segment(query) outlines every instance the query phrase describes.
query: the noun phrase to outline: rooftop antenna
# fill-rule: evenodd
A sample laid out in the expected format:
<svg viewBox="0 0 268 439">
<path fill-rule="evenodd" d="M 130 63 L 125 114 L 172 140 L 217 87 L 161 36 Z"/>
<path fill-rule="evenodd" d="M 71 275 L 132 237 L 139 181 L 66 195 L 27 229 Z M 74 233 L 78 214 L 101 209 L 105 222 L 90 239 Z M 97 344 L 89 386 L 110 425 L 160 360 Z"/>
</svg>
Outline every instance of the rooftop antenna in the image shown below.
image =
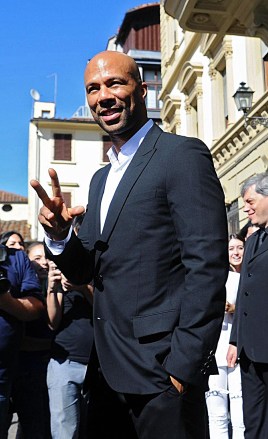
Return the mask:
<svg viewBox="0 0 268 439">
<path fill-rule="evenodd" d="M 32 117 L 30 118 L 33 118 L 34 114 L 34 103 L 35 101 L 39 101 L 40 99 L 40 95 L 38 91 L 34 89 L 31 89 L 30 92 L 30 94 L 33 100 L 32 105 Z"/>
<path fill-rule="evenodd" d="M 57 90 L 57 73 L 53 73 L 49 75 L 48 74 L 47 78 L 54 77 L 54 99 L 55 109 L 56 107 Z"/>
</svg>

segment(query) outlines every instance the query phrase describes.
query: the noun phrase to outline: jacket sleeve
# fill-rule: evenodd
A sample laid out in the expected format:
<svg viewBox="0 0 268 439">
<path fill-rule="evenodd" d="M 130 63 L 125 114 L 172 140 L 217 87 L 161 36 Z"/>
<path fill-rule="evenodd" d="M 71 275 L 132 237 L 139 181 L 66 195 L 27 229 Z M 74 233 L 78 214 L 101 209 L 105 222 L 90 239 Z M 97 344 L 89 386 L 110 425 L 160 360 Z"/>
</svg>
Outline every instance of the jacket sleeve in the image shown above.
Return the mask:
<svg viewBox="0 0 268 439">
<path fill-rule="evenodd" d="M 73 284 L 80 285 L 92 282 L 91 281 L 93 276 L 95 250 L 88 251 L 84 248 L 81 242 L 73 232 L 70 239 L 66 245 L 64 251 L 59 255 L 53 255 L 50 251 L 46 245 L 45 246 L 46 257 L 51 260 L 53 260 L 69 281 L 70 280 Z"/>
</svg>

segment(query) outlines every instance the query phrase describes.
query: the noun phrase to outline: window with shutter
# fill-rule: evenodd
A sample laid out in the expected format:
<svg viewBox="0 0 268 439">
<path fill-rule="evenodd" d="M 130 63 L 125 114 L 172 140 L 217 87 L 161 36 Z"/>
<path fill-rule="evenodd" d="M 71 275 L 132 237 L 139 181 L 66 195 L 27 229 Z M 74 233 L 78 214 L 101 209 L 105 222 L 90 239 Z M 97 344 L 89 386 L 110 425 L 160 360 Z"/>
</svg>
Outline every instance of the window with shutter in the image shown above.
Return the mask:
<svg viewBox="0 0 268 439">
<path fill-rule="evenodd" d="M 239 212 L 238 201 L 236 198 L 231 204 L 227 205 L 226 210 L 227 214 L 227 218 L 229 234 L 236 233 L 238 232 L 239 228 Z"/>
<path fill-rule="evenodd" d="M 62 192 L 62 193 L 64 200 L 65 203 L 68 208 L 71 207 L 71 192 Z"/>
<path fill-rule="evenodd" d="M 72 151 L 71 147 L 72 139 L 72 135 L 70 134 L 54 134 L 54 160 L 67 161 L 71 161 L 72 159 Z"/>
<path fill-rule="evenodd" d="M 144 80 L 145 81 L 146 81 L 148 87 L 147 91 L 146 104 L 148 109 L 161 109 L 162 107 L 162 101 L 158 100 L 158 96 L 162 86 L 161 75 L 160 71 L 156 70 L 144 70 L 143 74 Z"/>
</svg>

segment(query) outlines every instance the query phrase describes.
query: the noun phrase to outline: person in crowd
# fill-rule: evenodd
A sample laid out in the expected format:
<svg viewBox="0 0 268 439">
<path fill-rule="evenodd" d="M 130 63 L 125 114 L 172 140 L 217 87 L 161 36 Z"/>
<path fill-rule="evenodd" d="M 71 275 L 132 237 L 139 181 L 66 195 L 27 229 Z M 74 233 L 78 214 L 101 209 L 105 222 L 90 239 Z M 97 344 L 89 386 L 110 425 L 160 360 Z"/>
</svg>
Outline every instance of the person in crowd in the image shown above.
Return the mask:
<svg viewBox="0 0 268 439">
<path fill-rule="evenodd" d="M 244 182 L 241 188 L 241 194 L 244 200 L 244 210 L 253 225 L 260 227 L 246 242 L 236 306 L 227 357 L 229 367 L 234 367 L 239 357 L 241 371 L 245 433 L 245 439 L 263 439 L 268 437 L 268 412 L 267 408 L 268 394 L 268 341 L 267 337 L 268 325 L 268 298 L 267 294 L 268 276 L 267 266 L 268 262 L 268 241 L 267 237 L 268 227 L 268 173 L 262 173 L 251 177 Z"/>
<path fill-rule="evenodd" d="M 89 392 L 83 392 L 83 386 L 93 342 L 92 311 L 92 285 L 72 285 L 57 268 L 54 262 L 50 261 L 49 265 L 47 301 L 48 319 L 49 325 L 54 332 L 50 361 L 48 366 L 47 379 L 51 420 L 52 439 L 70 438 L 68 439 L 87 438 L 86 418 L 89 404 Z"/>
<path fill-rule="evenodd" d="M 75 234 L 78 235 L 78 233 L 82 224 L 83 220 L 85 216 L 85 213 L 82 213 L 82 214 L 75 216 L 72 223 L 72 227 Z"/>
<path fill-rule="evenodd" d="M 248 221 L 242 228 L 239 232 L 239 235 L 246 240 L 256 231 L 260 228 L 259 227 L 255 225 L 252 224 L 251 221 Z"/>
<path fill-rule="evenodd" d="M 148 118 L 145 104 L 147 85 L 141 79 L 138 67 L 132 58 L 120 52 L 106 51 L 95 55 L 86 66 L 85 83 L 88 103 L 95 121 L 110 135 L 113 145 L 108 154 L 111 164 L 98 171 L 91 181 L 87 211 L 77 238 L 70 228 L 73 218 L 85 210 L 81 207 L 66 208 L 55 169 L 49 169 L 53 194 L 51 199 L 37 180 L 30 182 L 44 204 L 38 217 L 45 230 L 49 256 L 69 280 L 76 284 L 88 283 L 94 278 L 94 339 L 102 378 L 106 383 L 107 389 L 125 404 L 134 424 L 137 437 L 149 439 L 187 437 L 202 439 L 206 436 L 206 413 L 205 392 L 210 374 L 217 372 L 214 354 L 221 328 L 225 303 L 225 285 L 228 271 L 227 230 L 223 192 L 215 172 L 209 150 L 200 140 L 165 133 Z M 130 437 L 123 434 L 114 435 L 110 430 L 109 438 Z M 121 428 L 125 427 L 121 417 Z"/>
<path fill-rule="evenodd" d="M 14 408 L 18 415 L 19 423 L 18 433 L 16 439 L 50 439 L 50 419 L 48 395 L 48 391 L 46 381 L 47 367 L 50 355 L 51 342 L 52 334 L 48 327 L 47 320 L 47 313 L 44 313 L 40 318 L 32 322 L 26 322 L 19 355 L 19 367 L 13 384 L 12 397 Z M 44 301 L 46 299 L 46 295 L 48 268 L 48 261 L 45 256 L 44 245 L 42 242 L 32 242 L 27 249 L 27 253 L 33 267 L 42 289 Z"/>
<path fill-rule="evenodd" d="M 10 248 L 14 248 L 20 250 L 25 250 L 25 245 L 24 240 L 22 236 L 19 232 L 15 231 L 11 230 L 13 231 L 8 231 L 1 234 L 0 237 L 0 244 L 5 245 Z"/>
<path fill-rule="evenodd" d="M 216 359 L 219 371 L 218 375 L 209 376 L 209 390 L 206 394 L 206 398 L 209 418 L 209 423 L 210 439 L 229 439 L 229 412 L 232 431 L 232 439 L 244 439 L 244 429 L 242 403 L 242 396 L 240 366 L 237 364 L 233 367 L 228 367 L 226 358 L 234 313 L 241 268 L 243 257 L 245 240 L 239 234 L 231 234 L 229 238 L 229 257 L 230 269 L 226 285 L 227 297 L 225 309 L 225 313 L 221 333 L 216 352 Z"/>
<path fill-rule="evenodd" d="M 12 386 L 18 363 L 18 357 L 23 331 L 23 322 L 37 319 L 45 310 L 43 298 L 40 290 L 40 286 L 34 270 L 25 252 L 9 248 L 0 244 L 0 331 L 1 335 L 0 340 L 0 439 L 6 439 L 10 420 L 9 413 L 9 408 Z"/>
<path fill-rule="evenodd" d="M 44 244 L 43 242 L 35 241 L 37 242 L 32 242 L 27 248 L 27 253 L 30 259 L 35 270 L 41 285 L 44 296 L 46 296 L 47 292 L 47 282 L 49 265 L 48 264 L 48 260 L 46 257 L 44 248 Z"/>
</svg>

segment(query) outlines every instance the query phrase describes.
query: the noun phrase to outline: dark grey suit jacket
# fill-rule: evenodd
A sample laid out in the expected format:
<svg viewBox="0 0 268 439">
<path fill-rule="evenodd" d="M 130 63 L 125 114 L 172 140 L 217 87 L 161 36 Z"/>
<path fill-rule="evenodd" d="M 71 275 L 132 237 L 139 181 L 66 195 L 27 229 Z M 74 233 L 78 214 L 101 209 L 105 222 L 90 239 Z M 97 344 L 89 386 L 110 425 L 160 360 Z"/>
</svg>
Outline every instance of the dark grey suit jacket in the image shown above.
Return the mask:
<svg viewBox="0 0 268 439">
<path fill-rule="evenodd" d="M 93 276 L 95 285 L 94 302 L 94 326 L 96 347 L 101 367 L 107 381 L 112 388 L 120 392 L 142 394 L 159 392 L 170 385 L 169 374 L 186 383 L 206 386 L 209 373 L 217 372 L 214 356 L 223 318 L 225 301 L 225 284 L 228 272 L 227 237 L 226 217 L 223 193 L 213 166 L 211 156 L 206 146 L 199 140 L 165 133 L 155 124 L 148 132 L 119 184 L 110 206 L 102 234 L 100 234 L 100 205 L 105 183 L 110 166 L 99 170 L 93 178 L 90 187 L 87 213 L 79 233 L 79 240 L 73 236 L 62 255 L 53 259 L 74 282 L 83 282 Z"/>
<path fill-rule="evenodd" d="M 248 358 L 255 362 L 268 363 L 268 262 L 268 238 L 266 238 L 260 248 L 254 252 L 258 238 L 258 231 L 249 237 L 246 243 L 242 266 L 233 324 L 230 340 L 230 343 L 236 345 L 238 349 L 239 356 L 243 348 Z"/>
</svg>

